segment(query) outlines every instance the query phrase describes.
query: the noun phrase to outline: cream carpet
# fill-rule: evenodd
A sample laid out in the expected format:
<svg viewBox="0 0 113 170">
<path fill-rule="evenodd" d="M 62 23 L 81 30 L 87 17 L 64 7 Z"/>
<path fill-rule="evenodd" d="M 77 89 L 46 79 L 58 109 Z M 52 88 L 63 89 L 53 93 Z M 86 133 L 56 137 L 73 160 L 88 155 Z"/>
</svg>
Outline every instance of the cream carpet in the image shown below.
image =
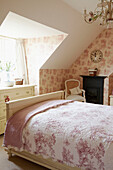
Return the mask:
<svg viewBox="0 0 113 170">
<path fill-rule="evenodd" d="M 8 161 L 8 156 L 7 154 L 2 147 L 3 139 L 3 135 L 0 135 L 0 170 L 48 170 L 48 169 L 43 167 L 31 162 L 21 158 L 17 156 L 15 156 L 11 157 Z"/>
</svg>

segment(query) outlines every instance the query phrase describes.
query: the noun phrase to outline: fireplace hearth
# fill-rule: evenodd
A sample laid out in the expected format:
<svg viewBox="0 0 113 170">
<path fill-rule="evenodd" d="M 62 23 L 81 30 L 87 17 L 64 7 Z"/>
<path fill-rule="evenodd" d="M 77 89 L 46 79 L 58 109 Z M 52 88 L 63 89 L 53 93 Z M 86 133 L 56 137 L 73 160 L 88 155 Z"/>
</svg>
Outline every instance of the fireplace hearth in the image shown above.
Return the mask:
<svg viewBox="0 0 113 170">
<path fill-rule="evenodd" d="M 89 76 L 81 75 L 82 78 L 83 76 L 83 89 L 85 90 L 86 94 L 86 102 L 91 103 L 99 104 L 103 104 L 103 99 L 104 83 L 104 79 L 108 76 Z"/>
</svg>

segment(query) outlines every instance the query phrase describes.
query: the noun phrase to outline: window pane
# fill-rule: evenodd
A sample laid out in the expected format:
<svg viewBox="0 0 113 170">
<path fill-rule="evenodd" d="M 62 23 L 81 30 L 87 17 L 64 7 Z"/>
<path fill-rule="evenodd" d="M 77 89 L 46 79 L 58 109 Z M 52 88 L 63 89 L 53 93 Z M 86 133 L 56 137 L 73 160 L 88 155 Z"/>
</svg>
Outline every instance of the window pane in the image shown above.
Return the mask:
<svg viewBox="0 0 113 170">
<path fill-rule="evenodd" d="M 16 71 L 16 40 L 5 38 L 0 38 L 0 62 L 1 60 L 0 67 L 0 71 L 4 72 L 4 73 L 9 71 L 9 72 L 13 73 L 11 75 L 11 80 L 13 75 L 13 77 L 15 77 Z M 1 73 L 1 75 L 5 78 L 3 73 L 2 75 Z"/>
</svg>

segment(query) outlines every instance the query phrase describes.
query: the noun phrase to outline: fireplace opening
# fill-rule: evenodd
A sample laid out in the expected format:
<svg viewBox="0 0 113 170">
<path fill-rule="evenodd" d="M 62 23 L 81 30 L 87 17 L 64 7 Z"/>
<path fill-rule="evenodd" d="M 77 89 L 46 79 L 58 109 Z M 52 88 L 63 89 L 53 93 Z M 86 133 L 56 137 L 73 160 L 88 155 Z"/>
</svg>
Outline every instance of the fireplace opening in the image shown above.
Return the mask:
<svg viewBox="0 0 113 170">
<path fill-rule="evenodd" d="M 100 97 L 99 93 L 100 95 L 100 91 L 99 88 L 87 88 L 86 92 L 87 91 L 86 97 L 86 101 L 90 103 L 94 103 L 98 104 L 98 102 Z"/>
</svg>

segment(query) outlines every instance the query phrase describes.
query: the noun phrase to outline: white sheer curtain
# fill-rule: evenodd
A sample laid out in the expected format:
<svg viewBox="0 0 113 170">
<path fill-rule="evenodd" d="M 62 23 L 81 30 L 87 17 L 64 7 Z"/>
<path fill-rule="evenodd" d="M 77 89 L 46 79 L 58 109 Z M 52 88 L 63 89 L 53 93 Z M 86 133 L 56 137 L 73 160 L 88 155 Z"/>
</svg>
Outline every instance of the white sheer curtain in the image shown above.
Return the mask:
<svg viewBox="0 0 113 170">
<path fill-rule="evenodd" d="M 9 80 L 9 76 L 8 78 L 6 73 L 8 72 L 11 73 L 10 76 L 10 80 L 13 80 L 15 76 L 16 71 L 15 67 L 16 69 L 16 58 L 15 56 L 16 52 L 15 48 L 16 42 L 14 39 L 4 38 L 0 37 L 0 77 L 1 83 L 5 81 Z M 7 67 L 8 66 L 10 67 Z"/>
<path fill-rule="evenodd" d="M 24 48 L 23 41 L 22 39 L 18 39 L 17 41 L 16 39 L 16 54 L 17 60 L 16 59 L 17 70 L 17 76 L 24 79 L 26 85 L 27 83 L 28 85 L 28 79 L 27 68 L 25 56 L 25 52 Z"/>
<path fill-rule="evenodd" d="M 15 58 L 16 51 L 15 47 L 16 43 L 16 40 L 12 39 L 4 38 L 0 38 L 0 61 L 2 61 L 2 65 L 3 64 L 7 62 L 10 62 L 15 65 L 16 61 L 16 56 Z"/>
<path fill-rule="evenodd" d="M 25 57 L 24 47 L 23 44 L 23 40 L 19 39 L 19 40 L 7 38 L 0 37 L 0 75 L 1 79 L 3 78 L 4 80 L 4 75 L 6 75 L 2 73 L 5 73 L 7 71 L 6 68 L 6 63 L 9 64 L 10 62 L 11 68 L 10 66 L 10 71 L 13 76 L 12 75 L 13 80 L 15 78 L 22 78 L 24 79 L 24 83 L 27 84 L 28 84 L 27 67 Z"/>
</svg>

